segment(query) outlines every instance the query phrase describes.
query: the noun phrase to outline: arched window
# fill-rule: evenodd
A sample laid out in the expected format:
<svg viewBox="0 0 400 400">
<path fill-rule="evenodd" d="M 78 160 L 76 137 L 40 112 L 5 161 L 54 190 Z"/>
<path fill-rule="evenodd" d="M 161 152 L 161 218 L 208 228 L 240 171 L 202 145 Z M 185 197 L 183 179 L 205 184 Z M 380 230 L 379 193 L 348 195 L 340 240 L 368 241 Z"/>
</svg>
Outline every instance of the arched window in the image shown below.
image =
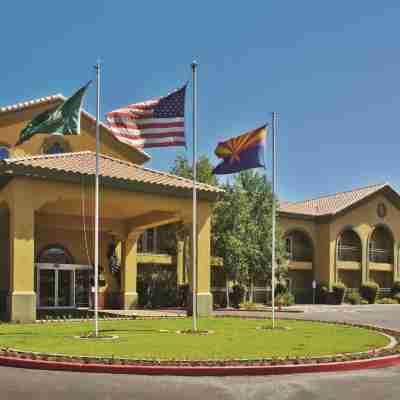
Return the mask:
<svg viewBox="0 0 400 400">
<path fill-rule="evenodd" d="M 39 263 L 62 264 L 74 264 L 73 259 L 71 255 L 67 249 L 60 245 L 51 245 L 44 248 L 40 253 L 38 259 Z"/>
<path fill-rule="evenodd" d="M 361 262 L 362 252 L 362 248 L 361 241 L 356 232 L 350 229 L 346 229 L 346 230 L 342 232 L 338 239 L 337 248 L 337 259 L 340 261 L 348 261 Z"/>
<path fill-rule="evenodd" d="M 384 226 L 378 226 L 373 232 L 370 239 L 369 244 L 369 259 L 371 262 L 382 263 L 393 263 L 393 258 L 394 242 L 392 234 L 389 229 Z"/>
<path fill-rule="evenodd" d="M 65 151 L 61 144 L 57 142 L 54 143 L 46 149 L 46 154 L 60 154 L 65 152 Z"/>
<path fill-rule="evenodd" d="M 285 238 L 285 248 L 288 258 L 293 261 L 308 262 L 313 262 L 313 245 L 311 240 L 307 234 L 299 230 L 294 230 L 289 233 Z"/>
<path fill-rule="evenodd" d="M 55 134 L 46 137 L 43 141 L 41 147 L 41 153 L 44 154 L 58 154 L 72 152 L 71 147 L 68 142 L 63 135 Z"/>
<path fill-rule="evenodd" d="M 0 160 L 2 160 L 8 158 L 9 158 L 10 154 L 9 149 L 8 147 L 4 145 L 0 145 Z"/>
</svg>

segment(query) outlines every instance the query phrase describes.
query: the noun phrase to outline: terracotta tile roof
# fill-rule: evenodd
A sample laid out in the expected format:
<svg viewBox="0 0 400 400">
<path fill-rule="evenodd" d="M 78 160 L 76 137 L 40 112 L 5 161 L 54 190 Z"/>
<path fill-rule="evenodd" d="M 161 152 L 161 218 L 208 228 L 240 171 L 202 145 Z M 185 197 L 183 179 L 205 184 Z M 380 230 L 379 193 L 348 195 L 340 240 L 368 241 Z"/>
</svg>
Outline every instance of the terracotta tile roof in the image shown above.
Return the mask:
<svg viewBox="0 0 400 400">
<path fill-rule="evenodd" d="M 54 103 L 61 100 L 65 100 L 64 96 L 60 94 L 55 94 L 57 95 L 53 95 L 36 99 L 18 103 L 11 105 L 0 107 L 0 113 L 8 113 L 10 112 L 21 111 L 28 108 L 38 105 L 43 105 L 49 103 Z"/>
<path fill-rule="evenodd" d="M 143 167 L 139 165 L 104 155 L 100 155 L 100 174 L 104 177 L 134 182 L 158 185 L 182 189 L 192 189 L 193 185 L 191 180 L 183 178 L 167 173 Z M 11 167 L 16 166 L 26 167 L 56 171 L 80 175 L 95 175 L 95 153 L 90 151 L 84 151 L 82 152 L 65 153 L 52 155 L 44 155 L 16 158 L 3 159 L 3 163 Z M 219 193 L 223 191 L 216 187 L 198 182 L 198 191 Z"/>
<path fill-rule="evenodd" d="M 12 112 L 16 112 L 25 110 L 38 105 L 44 105 L 49 104 L 56 103 L 60 101 L 66 100 L 66 97 L 61 94 L 53 95 L 36 99 L 18 103 L 11 105 L 0 107 L 0 114 L 6 114 Z M 111 129 L 107 125 L 100 121 L 100 126 L 115 140 L 119 143 L 115 138 L 113 133 Z M 96 122 L 96 118 L 85 110 L 82 108 L 82 114 L 84 115 L 94 123 Z M 141 149 L 136 149 L 139 153 L 143 155 L 147 160 L 151 159 L 150 155 Z"/>
<path fill-rule="evenodd" d="M 334 215 L 352 205 L 389 185 L 385 183 L 355 189 L 351 191 L 343 192 L 304 201 L 300 202 L 281 202 L 279 206 L 279 211 L 287 213 L 314 216 Z"/>
</svg>

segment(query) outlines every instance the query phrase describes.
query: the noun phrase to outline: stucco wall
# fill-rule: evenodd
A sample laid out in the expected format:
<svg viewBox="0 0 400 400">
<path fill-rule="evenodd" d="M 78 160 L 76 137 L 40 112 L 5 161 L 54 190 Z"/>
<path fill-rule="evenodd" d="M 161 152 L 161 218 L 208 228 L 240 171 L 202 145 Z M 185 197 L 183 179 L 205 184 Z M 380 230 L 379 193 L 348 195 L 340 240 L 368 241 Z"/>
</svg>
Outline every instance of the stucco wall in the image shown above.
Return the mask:
<svg viewBox="0 0 400 400">
<path fill-rule="evenodd" d="M 35 115 L 45 110 L 50 107 L 41 105 L 18 112 L 12 112 L 0 115 L 0 144 L 7 145 L 13 148 L 18 139 L 20 132 Z M 141 164 L 145 161 L 145 157 L 137 151 L 116 141 L 103 127 L 100 131 L 101 135 L 101 153 L 109 155 L 121 159 Z M 95 152 L 95 123 L 90 119 L 82 114 L 81 121 L 81 135 L 64 136 L 64 140 L 68 143 L 70 148 L 73 152 L 90 150 Z M 44 141 L 50 135 L 41 134 L 37 134 L 23 144 L 11 149 L 12 156 L 17 157 L 28 155 L 36 155 L 42 153 L 41 149 Z"/>
</svg>

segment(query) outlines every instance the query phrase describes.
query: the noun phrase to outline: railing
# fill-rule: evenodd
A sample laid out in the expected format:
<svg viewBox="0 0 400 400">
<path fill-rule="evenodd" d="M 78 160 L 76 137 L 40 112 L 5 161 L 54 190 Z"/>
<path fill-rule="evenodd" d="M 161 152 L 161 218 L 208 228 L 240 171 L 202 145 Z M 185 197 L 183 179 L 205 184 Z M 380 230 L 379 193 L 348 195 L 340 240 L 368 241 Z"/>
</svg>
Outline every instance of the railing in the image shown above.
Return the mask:
<svg viewBox="0 0 400 400">
<path fill-rule="evenodd" d="M 290 261 L 299 262 L 312 262 L 312 252 L 310 251 L 311 252 L 306 252 L 299 253 L 297 252 L 287 254 Z"/>
<path fill-rule="evenodd" d="M 360 262 L 361 260 L 361 249 L 357 247 L 341 245 L 338 248 L 338 260 L 343 261 L 349 261 Z"/>
<path fill-rule="evenodd" d="M 393 262 L 392 252 L 390 250 L 382 249 L 377 249 L 371 250 L 370 248 L 369 253 L 369 259 L 371 262 L 380 263 L 385 263 L 392 264 Z"/>
</svg>

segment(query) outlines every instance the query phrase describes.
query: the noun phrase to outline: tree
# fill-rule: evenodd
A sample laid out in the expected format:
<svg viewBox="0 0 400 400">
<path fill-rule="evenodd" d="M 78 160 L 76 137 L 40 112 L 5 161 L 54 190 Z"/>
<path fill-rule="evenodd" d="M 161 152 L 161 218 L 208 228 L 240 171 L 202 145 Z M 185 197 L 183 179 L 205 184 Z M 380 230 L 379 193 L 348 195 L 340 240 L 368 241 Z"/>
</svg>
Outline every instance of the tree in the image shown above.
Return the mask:
<svg viewBox="0 0 400 400">
<path fill-rule="evenodd" d="M 262 279 L 268 282 L 272 277 L 272 203 L 277 199 L 273 199 L 271 186 L 264 176 L 253 170 L 240 172 L 235 178 L 235 184 L 238 187 L 238 191 L 244 194 L 246 198 L 246 205 L 247 211 L 241 214 L 246 218 L 243 221 L 246 244 L 244 247 L 244 258 L 246 265 L 246 279 L 248 283 L 249 291 L 249 300 L 253 302 L 254 285 L 256 281 Z M 287 266 L 282 231 L 277 223 L 275 248 L 276 260 L 276 279 L 281 280 L 287 273 Z"/>
<path fill-rule="evenodd" d="M 218 186 L 218 181 L 216 176 L 212 174 L 213 167 L 209 160 L 206 156 L 200 156 L 197 162 L 197 181 L 203 183 L 215 186 Z M 185 155 L 178 154 L 173 163 L 170 169 L 170 173 L 189 179 L 193 180 L 193 168 Z M 190 230 L 186 229 L 183 225 L 174 225 L 176 240 L 183 240 L 184 244 L 184 263 L 186 271 L 186 277 L 188 272 L 190 245 L 189 241 L 190 235 Z"/>
<path fill-rule="evenodd" d="M 246 196 L 242 193 L 238 192 L 236 186 L 224 185 L 223 188 L 225 190 L 216 204 L 214 209 L 212 221 L 212 241 L 215 254 L 223 258 L 223 262 L 225 275 L 226 289 L 226 297 L 227 307 L 230 308 L 229 293 L 229 281 L 236 281 L 244 274 L 245 266 L 244 252 L 245 238 L 245 234 L 243 222 L 246 218 L 243 214 L 247 212 L 246 201 Z"/>
<path fill-rule="evenodd" d="M 204 156 L 200 156 L 197 162 L 197 181 L 203 183 L 218 186 L 218 180 L 216 176 L 212 174 L 213 167 L 208 158 L 208 157 Z M 176 175 L 189 179 L 193 179 L 193 169 L 188 160 L 186 156 L 182 155 L 177 155 L 170 170 L 170 172 Z"/>
</svg>

